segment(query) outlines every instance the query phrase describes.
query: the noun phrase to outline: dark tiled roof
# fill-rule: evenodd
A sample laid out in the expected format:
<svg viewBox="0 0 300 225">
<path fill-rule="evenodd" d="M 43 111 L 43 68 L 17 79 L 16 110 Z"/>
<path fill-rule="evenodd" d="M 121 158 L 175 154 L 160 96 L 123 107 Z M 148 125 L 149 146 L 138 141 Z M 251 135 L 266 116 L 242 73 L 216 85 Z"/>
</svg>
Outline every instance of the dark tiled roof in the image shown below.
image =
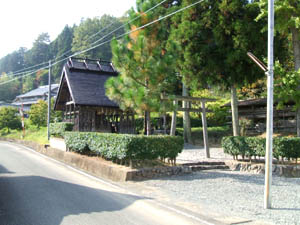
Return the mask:
<svg viewBox="0 0 300 225">
<path fill-rule="evenodd" d="M 62 89 L 64 80 L 66 79 L 71 95 L 72 99 L 76 105 L 98 106 L 107 107 L 119 107 L 118 104 L 112 101 L 106 96 L 105 91 L 105 84 L 106 80 L 113 76 L 117 76 L 118 74 L 114 69 L 111 63 L 93 60 L 81 60 L 79 61 L 72 59 L 72 61 L 69 60 L 64 67 L 60 85 L 61 85 L 55 105 L 55 110 L 57 104 L 64 104 L 62 94 L 61 88 Z"/>
<path fill-rule="evenodd" d="M 19 95 L 15 98 L 23 98 L 35 96 L 40 96 L 47 95 L 49 87 L 48 85 L 44 85 L 46 86 L 41 86 L 36 89 L 33 90 L 21 95 Z M 59 85 L 60 84 L 52 84 L 51 87 L 51 91 L 56 90 L 54 89 L 58 89 Z"/>
</svg>

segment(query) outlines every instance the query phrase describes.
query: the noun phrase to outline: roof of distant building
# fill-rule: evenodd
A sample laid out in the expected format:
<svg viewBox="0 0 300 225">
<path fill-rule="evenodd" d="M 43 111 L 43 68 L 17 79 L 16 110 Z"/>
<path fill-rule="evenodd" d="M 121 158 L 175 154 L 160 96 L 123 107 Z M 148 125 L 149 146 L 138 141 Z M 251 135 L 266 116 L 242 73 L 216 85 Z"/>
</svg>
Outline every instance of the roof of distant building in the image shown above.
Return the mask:
<svg viewBox="0 0 300 225">
<path fill-rule="evenodd" d="M 47 85 L 43 85 L 45 86 L 39 86 L 39 87 L 24 94 L 20 95 L 19 95 L 15 98 L 21 98 L 37 96 L 42 96 L 47 94 L 49 89 L 49 86 Z M 53 90 L 58 89 L 59 85 L 60 84 L 52 84 L 51 87 L 51 91 L 55 91 Z"/>
</svg>

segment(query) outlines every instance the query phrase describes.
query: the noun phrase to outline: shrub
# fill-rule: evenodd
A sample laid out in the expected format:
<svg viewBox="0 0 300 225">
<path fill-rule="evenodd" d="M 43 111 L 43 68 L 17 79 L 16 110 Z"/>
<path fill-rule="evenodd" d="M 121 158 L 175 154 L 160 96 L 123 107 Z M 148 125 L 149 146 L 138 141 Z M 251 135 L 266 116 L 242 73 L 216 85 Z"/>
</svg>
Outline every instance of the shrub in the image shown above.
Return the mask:
<svg viewBox="0 0 300 225">
<path fill-rule="evenodd" d="M 29 113 L 29 118 L 33 124 L 39 127 L 42 126 L 46 126 L 47 124 L 47 119 L 48 105 L 45 101 L 41 100 L 40 100 L 35 104 L 31 105 L 31 107 Z"/>
<path fill-rule="evenodd" d="M 0 128 L 2 131 L 6 130 L 9 134 L 10 129 L 20 129 L 21 127 L 21 120 L 19 115 L 18 117 L 18 111 L 16 108 L 10 107 L 2 107 L 0 110 Z"/>
<path fill-rule="evenodd" d="M 89 136 L 88 137 L 87 133 L 77 132 L 65 132 L 65 133 L 64 137 L 67 148 L 72 151 L 80 153 L 84 153 L 89 150 L 88 146 L 88 142 Z"/>
<path fill-rule="evenodd" d="M 266 142 L 266 138 L 248 137 L 235 137 L 231 136 L 229 137 L 224 137 L 222 140 L 222 145 L 224 152 L 231 155 L 235 158 L 239 155 L 243 157 L 245 155 L 249 157 L 256 156 L 265 157 Z M 300 157 L 300 138 L 277 137 L 279 138 L 274 138 L 273 145 L 273 156 L 278 159 L 281 157 L 289 159 L 294 157 L 295 159 Z"/>
<path fill-rule="evenodd" d="M 50 123 L 50 134 L 56 137 L 64 137 L 64 133 L 67 131 L 72 131 L 73 129 L 74 124 L 73 123 L 65 122 L 60 122 L 56 123 Z"/>
<path fill-rule="evenodd" d="M 140 135 L 118 134 L 99 133 L 91 132 L 65 132 L 65 141 L 69 150 L 79 152 L 81 153 L 89 150 L 98 155 L 110 160 L 151 160 L 160 158 L 161 159 L 169 159 L 174 160 L 178 154 L 182 151 L 184 142 L 182 137 L 174 136 L 148 136 Z"/>
</svg>

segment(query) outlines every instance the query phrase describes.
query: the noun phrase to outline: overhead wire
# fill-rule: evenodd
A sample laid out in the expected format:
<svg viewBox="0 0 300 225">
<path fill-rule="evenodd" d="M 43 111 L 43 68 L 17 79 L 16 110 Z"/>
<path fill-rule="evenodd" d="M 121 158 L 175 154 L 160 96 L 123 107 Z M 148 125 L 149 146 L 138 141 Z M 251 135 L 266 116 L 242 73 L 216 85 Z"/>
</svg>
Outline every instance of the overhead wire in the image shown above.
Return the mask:
<svg viewBox="0 0 300 225">
<path fill-rule="evenodd" d="M 184 7 L 171 13 L 152 21 L 133 30 L 131 30 L 123 34 L 116 37 L 114 38 L 118 39 L 137 31 L 149 26 L 160 21 L 176 14 L 194 6 L 204 1 L 205 0 L 199 0 L 199 1 Z M 73 57 L 81 54 L 96 48 L 101 46 L 105 44 L 110 42 L 112 39 L 106 41 L 91 47 L 81 51 L 75 53 L 70 56 L 52 63 L 52 67 L 53 66 L 71 57 Z M 0 83 L 0 86 L 18 79 L 21 77 L 26 77 L 42 69 L 47 69 L 51 66 L 48 65 L 35 71 L 25 75 L 17 77 L 7 81 Z"/>
<path fill-rule="evenodd" d="M 141 15 L 138 15 L 138 16 L 132 19 L 131 20 L 115 29 L 94 42 L 93 42 L 88 46 L 92 46 L 97 43 L 104 39 L 110 35 L 124 27 L 141 17 Z M 39 64 L 28 67 L 14 72 L 9 72 L 13 74 L 11 75 L 19 75 L 21 74 L 28 69 L 34 68 L 45 64 L 48 64 L 48 61 Z M 86 39 L 85 41 L 87 41 L 94 37 L 105 30 L 112 26 L 115 22 L 112 22 L 107 26 L 103 28 L 99 31 L 95 33 Z M 163 0 L 154 6 L 144 12 L 147 13 L 153 10 L 168 0 Z M 64 52 L 60 55 L 56 57 L 56 61 L 57 60 L 60 58 L 65 57 L 66 54 L 72 51 L 72 49 L 70 49 L 65 52 Z M 40 70 L 43 68 L 40 68 L 36 70 Z M 70 57 L 69 55 L 68 57 Z"/>
</svg>

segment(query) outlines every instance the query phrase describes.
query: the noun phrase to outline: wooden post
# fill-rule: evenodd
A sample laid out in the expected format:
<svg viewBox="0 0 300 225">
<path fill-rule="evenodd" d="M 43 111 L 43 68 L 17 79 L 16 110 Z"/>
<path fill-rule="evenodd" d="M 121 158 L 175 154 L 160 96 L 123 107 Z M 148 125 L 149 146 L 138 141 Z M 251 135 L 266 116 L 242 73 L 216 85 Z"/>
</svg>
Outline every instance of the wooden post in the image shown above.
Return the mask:
<svg viewBox="0 0 300 225">
<path fill-rule="evenodd" d="M 210 158 L 210 154 L 208 140 L 208 134 L 207 127 L 206 114 L 205 101 L 201 101 L 202 112 L 201 116 L 202 114 L 202 118 L 203 134 L 203 138 L 204 146 L 206 153 L 206 157 L 209 158 Z"/>
<path fill-rule="evenodd" d="M 176 116 L 177 110 L 178 100 L 174 100 L 174 110 L 172 116 L 171 128 L 170 133 L 171 136 L 175 136 L 176 126 Z"/>
</svg>

